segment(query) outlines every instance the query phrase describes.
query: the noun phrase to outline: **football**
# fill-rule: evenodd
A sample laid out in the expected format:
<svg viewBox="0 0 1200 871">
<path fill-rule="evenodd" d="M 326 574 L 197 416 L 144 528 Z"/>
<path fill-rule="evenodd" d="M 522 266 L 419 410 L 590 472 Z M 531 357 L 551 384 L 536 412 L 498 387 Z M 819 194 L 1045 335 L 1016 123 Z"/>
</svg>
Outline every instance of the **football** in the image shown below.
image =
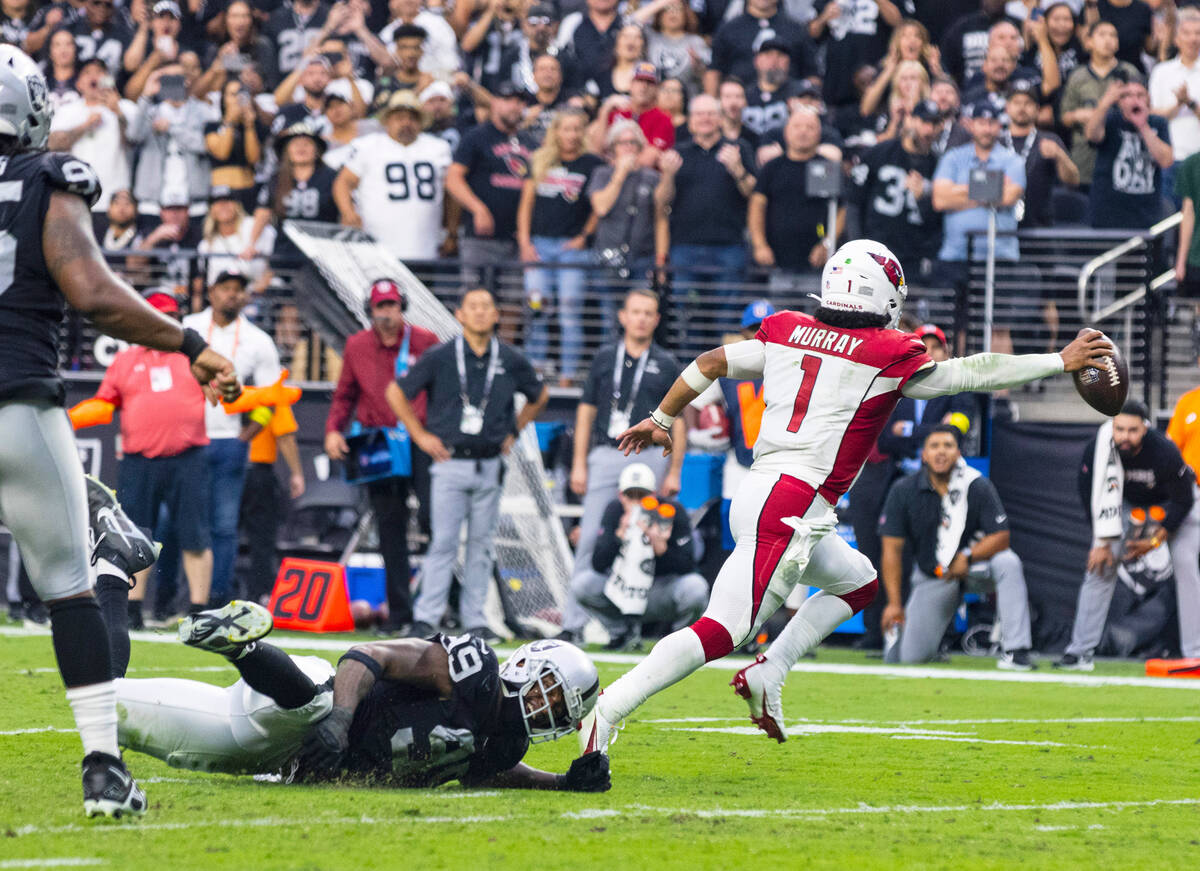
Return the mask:
<svg viewBox="0 0 1200 871">
<path fill-rule="evenodd" d="M 1129 385 L 1128 366 L 1114 341 L 1114 354 L 1108 358 L 1107 367 L 1103 368 L 1086 367 L 1073 373 L 1074 382 L 1078 393 L 1088 405 L 1106 416 L 1114 416 L 1119 413 L 1127 398 Z M 1088 328 L 1080 331 L 1081 336 Z"/>
</svg>

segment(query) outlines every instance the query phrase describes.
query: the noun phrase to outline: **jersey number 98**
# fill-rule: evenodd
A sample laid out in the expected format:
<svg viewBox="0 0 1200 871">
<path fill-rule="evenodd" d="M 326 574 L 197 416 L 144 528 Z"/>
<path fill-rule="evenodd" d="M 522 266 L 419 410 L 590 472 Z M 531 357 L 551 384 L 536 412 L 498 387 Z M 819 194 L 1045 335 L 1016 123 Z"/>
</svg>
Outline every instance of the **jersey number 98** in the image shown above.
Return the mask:
<svg viewBox="0 0 1200 871">
<path fill-rule="evenodd" d="M 410 169 L 405 163 L 390 163 L 385 166 L 385 177 L 390 186 L 388 196 L 390 200 L 409 200 L 414 187 L 417 199 L 430 201 L 436 199 L 436 171 L 430 162 L 417 162 L 412 165 L 410 182 Z"/>
</svg>

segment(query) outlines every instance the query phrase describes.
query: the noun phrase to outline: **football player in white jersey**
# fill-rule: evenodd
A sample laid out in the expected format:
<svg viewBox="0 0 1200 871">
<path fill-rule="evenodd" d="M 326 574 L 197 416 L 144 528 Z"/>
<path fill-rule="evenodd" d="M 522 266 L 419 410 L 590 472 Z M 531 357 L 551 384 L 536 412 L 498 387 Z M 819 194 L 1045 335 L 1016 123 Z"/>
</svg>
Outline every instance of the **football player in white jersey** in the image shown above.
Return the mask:
<svg viewBox="0 0 1200 871">
<path fill-rule="evenodd" d="M 1059 353 L 1019 356 L 984 354 L 934 363 L 917 336 L 895 330 L 907 292 L 899 260 L 883 245 L 866 239 L 844 244 L 828 261 L 822 273 L 820 305 L 814 316 L 784 310 L 764 319 L 755 338 L 706 351 L 686 368 L 652 415 L 621 435 L 621 447 L 626 453 L 656 446 L 671 451 L 670 428 L 676 416 L 717 378 L 762 379 L 765 408 L 752 466 L 731 502 L 730 523 L 737 544 L 717 577 L 706 612 L 694 625 L 663 638 L 641 663 L 606 689 L 579 732 L 583 752 L 606 748 L 618 723 L 655 693 L 741 645 L 778 609 L 798 582 L 819 588 L 798 610 L 764 656 L 735 675 L 733 686 L 749 703 L 753 722 L 781 743 L 785 738 L 780 692 L 785 676 L 797 659 L 872 600 L 879 586 L 872 564 L 835 534 L 834 505 L 852 484 L 900 395 L 923 399 L 960 392 L 996 390 L 1091 365 L 1102 366 L 1113 346 L 1096 330 L 1076 339 Z"/>
<path fill-rule="evenodd" d="M 436 258 L 443 234 L 445 176 L 452 159 L 450 147 L 442 138 L 420 132 L 426 121 L 425 112 L 411 91 L 399 91 L 391 97 L 384 111 L 383 121 L 386 132 L 367 135 L 354 141 L 351 153 L 334 184 L 334 196 L 345 224 L 361 227 L 400 260 L 431 260 Z"/>
</svg>

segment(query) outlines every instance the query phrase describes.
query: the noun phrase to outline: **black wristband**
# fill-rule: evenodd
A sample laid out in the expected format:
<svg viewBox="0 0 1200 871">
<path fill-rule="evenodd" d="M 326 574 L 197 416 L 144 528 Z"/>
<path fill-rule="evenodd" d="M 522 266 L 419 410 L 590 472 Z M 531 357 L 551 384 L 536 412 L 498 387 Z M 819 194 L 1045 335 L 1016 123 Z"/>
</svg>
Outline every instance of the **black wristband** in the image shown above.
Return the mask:
<svg viewBox="0 0 1200 871">
<path fill-rule="evenodd" d="M 368 669 L 373 675 L 376 681 L 382 680 L 383 672 L 383 668 L 381 664 L 369 655 L 357 649 L 352 649 L 348 651 L 339 659 L 338 664 L 340 666 L 342 662 L 348 659 L 358 662 Z"/>
<path fill-rule="evenodd" d="M 183 338 L 179 350 L 188 358 L 193 364 L 203 351 L 207 349 L 208 345 L 204 338 L 194 329 L 188 327 L 183 329 Z"/>
</svg>

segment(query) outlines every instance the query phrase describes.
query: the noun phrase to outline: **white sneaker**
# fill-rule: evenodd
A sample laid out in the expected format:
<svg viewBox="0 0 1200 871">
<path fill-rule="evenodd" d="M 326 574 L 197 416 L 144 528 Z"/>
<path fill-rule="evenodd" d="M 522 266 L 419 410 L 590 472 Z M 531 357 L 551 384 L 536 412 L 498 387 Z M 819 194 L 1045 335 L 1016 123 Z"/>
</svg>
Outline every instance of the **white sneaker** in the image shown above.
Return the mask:
<svg viewBox="0 0 1200 871">
<path fill-rule="evenodd" d="M 758 667 L 767 661 L 764 654 L 759 654 L 754 663 L 738 671 L 730 684 L 738 695 L 748 701 L 751 721 L 769 736 L 782 743 L 787 740 L 782 709 L 781 693 L 782 685 L 771 682 L 767 676 L 766 670 Z"/>
<path fill-rule="evenodd" d="M 250 643 L 267 635 L 272 629 L 272 617 L 267 609 L 253 602 L 234 600 L 221 608 L 197 612 L 184 617 L 179 623 L 178 632 L 180 641 L 187 645 L 232 657 L 239 653 Z"/>
<path fill-rule="evenodd" d="M 578 735 L 581 756 L 598 750 L 607 755 L 609 746 L 614 742 L 619 727 L 610 722 L 601 714 L 597 703 L 589 714 L 584 717 L 579 726 Z"/>
</svg>

